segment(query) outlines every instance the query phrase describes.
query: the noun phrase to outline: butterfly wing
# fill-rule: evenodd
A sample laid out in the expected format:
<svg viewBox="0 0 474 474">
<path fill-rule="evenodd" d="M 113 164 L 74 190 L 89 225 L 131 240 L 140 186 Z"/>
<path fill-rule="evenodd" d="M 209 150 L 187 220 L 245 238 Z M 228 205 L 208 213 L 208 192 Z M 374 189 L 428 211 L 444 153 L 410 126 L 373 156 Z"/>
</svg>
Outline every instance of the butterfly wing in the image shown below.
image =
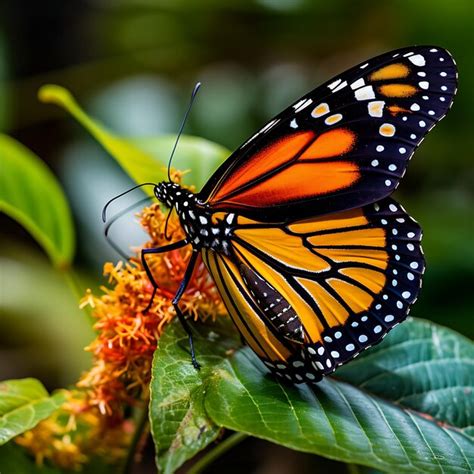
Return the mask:
<svg viewBox="0 0 474 474">
<path fill-rule="evenodd" d="M 457 86 L 457 73 L 454 60 L 446 50 L 437 47 L 422 46 L 402 49 L 384 54 L 352 68 L 309 93 L 269 122 L 233 154 L 214 174 L 199 195 L 200 200 L 215 209 L 238 212 L 245 216 L 271 222 L 279 221 L 287 217 L 301 218 L 363 206 L 377 201 L 391 194 L 398 184 L 414 151 L 428 132 L 449 111 Z"/>
<path fill-rule="evenodd" d="M 274 373 L 294 382 L 315 381 L 356 356 L 359 352 L 381 341 L 388 331 L 404 319 L 419 292 L 424 265 L 420 244 L 421 229 L 392 198 L 362 208 L 273 226 L 237 215 L 232 234 L 232 252 L 226 255 L 203 249 L 203 260 L 213 277 L 234 322 L 249 345 Z"/>
</svg>

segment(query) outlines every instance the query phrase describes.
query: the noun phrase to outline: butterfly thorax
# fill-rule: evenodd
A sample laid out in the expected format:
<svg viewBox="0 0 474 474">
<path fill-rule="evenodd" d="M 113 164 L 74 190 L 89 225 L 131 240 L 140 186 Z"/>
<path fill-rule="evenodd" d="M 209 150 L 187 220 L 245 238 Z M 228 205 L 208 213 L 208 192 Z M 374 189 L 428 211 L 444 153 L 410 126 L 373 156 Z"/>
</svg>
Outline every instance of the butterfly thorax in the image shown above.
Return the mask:
<svg viewBox="0 0 474 474">
<path fill-rule="evenodd" d="M 226 214 L 221 217 L 216 217 L 209 207 L 199 201 L 198 196 L 186 189 L 182 188 L 179 184 L 167 182 L 161 182 L 155 188 L 155 195 L 159 201 L 163 203 L 167 206 L 176 210 L 188 242 L 196 249 L 200 249 L 206 247 L 228 255 L 230 247 L 229 240 L 232 231 L 235 214 Z"/>
</svg>

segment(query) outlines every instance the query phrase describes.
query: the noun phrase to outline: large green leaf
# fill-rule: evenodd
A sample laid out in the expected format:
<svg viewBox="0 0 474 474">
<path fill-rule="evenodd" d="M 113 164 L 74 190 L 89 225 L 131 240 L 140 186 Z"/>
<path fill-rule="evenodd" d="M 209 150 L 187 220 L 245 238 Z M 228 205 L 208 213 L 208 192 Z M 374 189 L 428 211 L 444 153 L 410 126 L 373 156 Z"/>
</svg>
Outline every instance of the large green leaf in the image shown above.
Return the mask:
<svg viewBox="0 0 474 474">
<path fill-rule="evenodd" d="M 205 388 L 203 381 L 211 376 L 215 368 L 225 357 L 228 352 L 238 348 L 238 343 L 233 332 L 229 325 L 216 324 L 212 331 L 197 325 L 200 343 L 199 350 L 199 361 L 203 367 L 198 373 L 191 364 L 187 349 L 188 340 L 183 338 L 179 327 L 170 327 L 159 341 L 159 350 L 155 353 L 152 372 L 150 410 L 151 431 L 156 445 L 157 463 L 161 471 L 165 474 L 172 473 L 184 462 L 217 438 L 220 430 L 209 418 L 204 410 Z"/>
<path fill-rule="evenodd" d="M 159 444 L 158 461 L 162 463 L 167 455 L 159 446 L 171 446 L 178 437 L 176 428 L 187 415 L 187 424 L 195 412 L 175 411 L 171 416 L 175 424 L 159 422 L 161 414 L 155 408 L 179 391 L 173 381 L 194 376 L 193 389 L 183 397 L 189 407 L 195 402 L 194 393 L 201 393 L 208 424 L 215 433 L 219 426 L 242 432 L 298 450 L 310 452 L 334 459 L 373 467 L 384 471 L 415 472 L 472 472 L 474 461 L 474 441 L 468 436 L 474 412 L 471 388 L 474 384 L 472 367 L 473 347 L 469 341 L 451 330 L 423 321 L 411 319 L 392 332 L 381 344 L 364 353 L 358 359 L 337 372 L 337 377 L 327 377 L 320 384 L 293 386 L 281 385 L 268 376 L 264 367 L 249 349 L 239 349 L 230 357 L 222 357 L 219 347 L 225 340 L 228 347 L 236 342 L 223 335 L 211 337 L 200 327 L 196 340 L 198 358 L 204 356 L 203 363 L 213 353 L 214 365 L 193 375 L 186 348 L 187 338 L 179 326 L 172 325 L 161 340 L 154 361 L 154 377 L 167 377 L 158 392 L 156 380 L 152 388 L 151 418 L 155 440 Z M 174 452 L 175 468 L 192 453 L 203 447 L 201 439 L 190 438 L 182 459 Z M 214 334 L 216 328 L 209 328 L 209 333 Z M 178 442 L 175 451 L 183 449 Z M 204 412 L 200 404 L 199 417 Z"/>
<path fill-rule="evenodd" d="M 163 136 L 151 138 L 128 138 L 116 136 L 85 113 L 67 90 L 59 86 L 53 85 L 44 85 L 39 92 L 39 97 L 43 102 L 52 103 L 62 107 L 78 120 L 120 165 L 131 178 L 138 183 L 149 182 L 156 182 L 167 180 L 166 167 L 176 136 Z M 185 170 L 192 169 L 188 182 L 200 187 L 204 183 L 211 173 L 229 154 L 225 148 L 205 139 L 183 135 L 180 140 L 173 163 L 174 168 Z M 147 192 L 152 195 L 152 190 L 148 189 Z"/>
<path fill-rule="evenodd" d="M 0 382 L 0 445 L 4 444 L 14 437 L 34 427 L 41 421 L 49 416 L 66 400 L 63 392 L 58 392 L 50 396 L 42 384 L 36 379 L 27 378 L 19 380 L 9 380 Z"/>
<path fill-rule="evenodd" d="M 474 398 L 472 392 L 474 388 L 474 348 L 472 342 L 453 331 L 426 321 L 410 319 L 390 334 L 388 343 L 381 344 L 362 354 L 354 361 L 338 370 L 337 377 L 366 391 L 405 407 L 431 416 L 436 419 L 458 428 L 469 436 L 474 436 Z"/>
<path fill-rule="evenodd" d="M 1 168 L 0 183 L 0 211 L 4 212 L 24 226 L 41 245 L 55 265 L 59 267 L 67 267 L 72 261 L 74 250 L 74 230 L 70 210 L 64 194 L 56 178 L 45 164 L 29 150 L 19 143 L 6 135 L 0 134 L 0 164 Z"/>
</svg>

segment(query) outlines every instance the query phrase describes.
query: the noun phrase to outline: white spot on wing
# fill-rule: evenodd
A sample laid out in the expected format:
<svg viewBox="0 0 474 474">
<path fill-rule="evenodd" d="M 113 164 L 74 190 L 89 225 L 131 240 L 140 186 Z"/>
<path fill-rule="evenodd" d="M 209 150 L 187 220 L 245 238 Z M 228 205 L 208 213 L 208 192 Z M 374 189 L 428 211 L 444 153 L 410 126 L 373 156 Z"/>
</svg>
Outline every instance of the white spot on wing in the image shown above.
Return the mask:
<svg viewBox="0 0 474 474">
<path fill-rule="evenodd" d="M 263 133 L 266 132 L 271 129 L 274 125 L 280 121 L 280 119 L 274 119 L 265 125 L 259 132 L 259 133 Z"/>
<path fill-rule="evenodd" d="M 297 107 L 293 106 L 295 107 L 295 113 L 297 113 L 299 112 L 311 104 L 314 101 L 311 99 L 307 99 L 299 102 L 300 105 Z"/>
<path fill-rule="evenodd" d="M 385 123 L 380 126 L 379 131 L 380 135 L 387 137 L 391 137 L 394 136 L 396 129 L 394 125 L 387 123 Z"/>
<path fill-rule="evenodd" d="M 385 103 L 384 101 L 373 101 L 368 104 L 368 112 L 371 117 L 382 117 L 383 115 L 383 110 Z"/>
<path fill-rule="evenodd" d="M 424 57 L 420 54 L 417 54 L 409 57 L 409 61 L 413 63 L 415 65 L 421 67 L 421 66 L 425 66 L 426 62 Z"/>
<path fill-rule="evenodd" d="M 325 123 L 327 125 L 332 125 L 338 122 L 343 118 L 342 114 L 335 114 L 326 118 Z"/>
<path fill-rule="evenodd" d="M 341 79 L 338 79 L 332 82 L 332 83 L 328 85 L 328 88 L 332 90 L 338 85 L 341 83 Z"/>
<path fill-rule="evenodd" d="M 302 104 L 305 102 L 305 99 L 302 99 L 300 100 L 292 106 L 293 108 L 298 109 L 301 105 Z"/>
<path fill-rule="evenodd" d="M 372 86 L 368 85 L 369 86 L 366 86 L 356 90 L 354 95 L 357 100 L 360 101 L 373 99 L 375 98 L 375 94 Z"/>
<path fill-rule="evenodd" d="M 334 93 L 342 89 L 347 86 L 347 81 L 344 81 L 336 87 L 334 88 L 332 92 Z"/>
<path fill-rule="evenodd" d="M 326 103 L 321 103 L 315 107 L 311 113 L 312 117 L 317 118 L 329 113 L 330 110 L 328 104 Z"/>
<path fill-rule="evenodd" d="M 359 78 L 350 85 L 351 89 L 355 90 L 365 85 L 365 82 L 363 78 Z"/>
<path fill-rule="evenodd" d="M 295 129 L 299 126 L 298 125 L 296 121 L 296 119 L 293 119 L 290 123 L 290 127 Z"/>
</svg>

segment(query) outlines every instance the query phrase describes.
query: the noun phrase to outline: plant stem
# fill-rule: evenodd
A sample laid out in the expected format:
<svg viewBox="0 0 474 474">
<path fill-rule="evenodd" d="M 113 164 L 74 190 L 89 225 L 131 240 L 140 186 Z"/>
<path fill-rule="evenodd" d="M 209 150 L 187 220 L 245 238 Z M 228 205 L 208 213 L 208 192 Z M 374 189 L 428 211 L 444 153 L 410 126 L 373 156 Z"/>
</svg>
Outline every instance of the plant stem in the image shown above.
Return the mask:
<svg viewBox="0 0 474 474">
<path fill-rule="evenodd" d="M 127 456 L 124 462 L 122 470 L 123 474 L 128 474 L 131 470 L 134 464 L 135 460 L 135 456 L 137 448 L 141 440 L 146 427 L 148 423 L 148 404 L 146 404 L 141 413 L 138 419 L 138 423 L 136 428 L 128 451 Z"/>
<path fill-rule="evenodd" d="M 205 468 L 222 455 L 234 446 L 242 441 L 250 435 L 243 433 L 238 432 L 233 434 L 220 443 L 213 449 L 209 451 L 200 459 L 188 470 L 188 474 L 200 474 Z"/>
</svg>

